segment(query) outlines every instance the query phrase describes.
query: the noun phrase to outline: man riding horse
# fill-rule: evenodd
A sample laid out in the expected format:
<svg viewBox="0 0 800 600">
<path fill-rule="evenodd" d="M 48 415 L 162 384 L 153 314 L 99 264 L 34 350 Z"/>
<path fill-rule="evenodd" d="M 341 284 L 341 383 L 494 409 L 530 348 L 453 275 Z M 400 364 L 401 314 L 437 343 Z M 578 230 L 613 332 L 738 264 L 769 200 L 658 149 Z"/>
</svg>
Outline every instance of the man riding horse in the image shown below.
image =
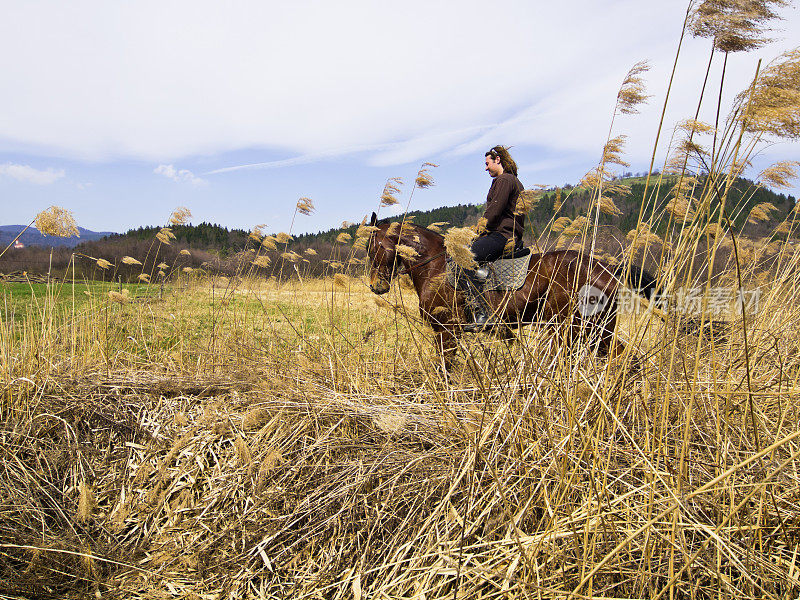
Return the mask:
<svg viewBox="0 0 800 600">
<path fill-rule="evenodd" d="M 485 169 L 493 179 L 487 197 L 486 207 L 483 218 L 485 222 L 485 231 L 471 244 L 471 250 L 477 263 L 481 265 L 494 261 L 501 257 L 511 240 L 513 250 L 521 249 L 525 215 L 516 213 L 517 201 L 524 187 L 517 177 L 517 166 L 506 147 L 497 145 L 485 153 Z M 471 309 L 473 322 L 464 325 L 464 331 L 480 331 L 493 325 L 489 319 L 490 309 L 486 300 L 481 292 L 487 273 L 484 269 L 470 270 L 465 269 L 467 302 Z"/>
<path fill-rule="evenodd" d="M 408 224 L 395 227 L 388 220 L 380 221 L 373 212 L 370 223 L 372 228 L 367 247 L 370 287 L 378 295 L 390 291 L 391 281 L 403 273 L 409 275 L 419 300 L 420 316 L 433 329 L 435 345 L 442 355 L 445 368 L 449 370 L 461 332 L 483 330 L 492 325 L 503 325 L 500 331 L 535 323 L 553 325 L 567 344 L 583 339 L 595 346 L 600 354 L 615 356 L 622 352 L 623 344 L 615 334 L 618 288 L 626 284 L 649 299 L 656 288 L 656 279 L 637 265 L 622 263 L 616 268 L 592 255 L 574 250 L 557 250 L 531 255 L 522 284 L 514 289 L 493 289 L 482 293 L 483 281 L 482 268 L 467 272 L 468 286 L 443 284 L 447 272 L 445 240 L 440 233 L 418 225 Z M 471 249 L 478 263 L 484 265 L 502 256 L 510 245 L 515 255 L 521 250 L 524 215 L 515 213 L 522 186 L 516 176 L 516 166 L 505 147 L 497 146 L 486 153 L 486 169 L 493 178 L 485 209 L 486 232 L 472 243 Z M 583 293 L 589 289 L 600 301 L 587 312 Z M 496 313 L 495 323 L 490 323 L 489 316 Z"/>
</svg>

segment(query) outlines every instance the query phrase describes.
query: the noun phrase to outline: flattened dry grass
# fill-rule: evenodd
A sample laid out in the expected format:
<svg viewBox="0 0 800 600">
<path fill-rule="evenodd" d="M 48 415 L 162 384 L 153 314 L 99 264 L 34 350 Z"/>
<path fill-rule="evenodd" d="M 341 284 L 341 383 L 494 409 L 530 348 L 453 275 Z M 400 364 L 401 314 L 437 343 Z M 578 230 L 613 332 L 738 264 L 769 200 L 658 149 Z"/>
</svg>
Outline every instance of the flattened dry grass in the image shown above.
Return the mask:
<svg viewBox="0 0 800 600">
<path fill-rule="evenodd" d="M 698 338 L 684 322 L 627 316 L 620 332 L 632 344 L 639 338 L 640 371 L 604 361 L 583 350 L 569 356 L 547 328 L 527 330 L 513 347 L 485 336 L 462 348 L 460 371 L 447 377 L 435 369 L 436 357 L 415 317 L 414 294 L 397 287 L 381 304 L 357 280 L 348 291 L 331 281 L 281 284 L 251 281 L 223 292 L 207 282 L 173 287 L 161 303 L 99 304 L 83 316 L 43 323 L 50 342 L 33 352 L 33 321 L 3 329 L 3 459 L 0 463 L 0 577 L 5 595 L 60 597 L 98 592 L 104 597 L 521 597 L 654 597 L 671 589 L 680 596 L 783 597 L 799 589 L 796 547 L 798 480 L 797 324 L 800 312 L 791 305 L 788 287 L 765 298 L 783 309 L 759 313 L 752 324 L 752 400 L 758 416 L 758 437 L 751 430 L 741 334 L 732 326 Z"/>
</svg>

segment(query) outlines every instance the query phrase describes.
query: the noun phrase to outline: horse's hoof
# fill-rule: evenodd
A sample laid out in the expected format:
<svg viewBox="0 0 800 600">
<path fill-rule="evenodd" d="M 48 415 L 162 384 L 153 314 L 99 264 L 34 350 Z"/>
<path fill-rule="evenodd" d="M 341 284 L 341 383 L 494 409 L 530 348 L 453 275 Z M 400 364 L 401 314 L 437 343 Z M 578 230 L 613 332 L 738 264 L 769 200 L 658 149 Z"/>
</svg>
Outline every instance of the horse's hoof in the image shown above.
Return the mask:
<svg viewBox="0 0 800 600">
<path fill-rule="evenodd" d="M 481 318 L 479 317 L 471 323 L 466 323 L 460 328 L 469 333 L 479 333 L 483 331 L 486 331 L 494 327 L 494 323 L 485 317 Z"/>
<path fill-rule="evenodd" d="M 488 319 L 479 319 L 472 323 L 465 324 L 462 328 L 464 332 L 471 333 L 489 332 L 499 325 L 498 324 Z"/>
</svg>

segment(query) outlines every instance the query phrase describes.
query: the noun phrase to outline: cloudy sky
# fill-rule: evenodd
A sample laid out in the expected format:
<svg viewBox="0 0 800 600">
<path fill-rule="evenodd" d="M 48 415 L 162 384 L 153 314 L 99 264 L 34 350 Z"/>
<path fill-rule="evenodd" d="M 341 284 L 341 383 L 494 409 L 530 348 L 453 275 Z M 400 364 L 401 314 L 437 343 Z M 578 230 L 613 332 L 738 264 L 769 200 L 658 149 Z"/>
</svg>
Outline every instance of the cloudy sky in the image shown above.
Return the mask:
<svg viewBox="0 0 800 600">
<path fill-rule="evenodd" d="M 609 131 L 617 89 L 629 68 L 639 60 L 649 60 L 652 68 L 646 76 L 650 101 L 640 114 L 616 118 L 613 134 L 628 134 L 627 158 L 634 172 L 647 169 L 686 8 L 682 0 L 569 0 L 558 3 L 520 2 L 361 1 L 323 2 L 89 1 L 61 2 L 2 0 L 0 31 L 0 224 L 28 223 L 38 211 L 55 204 L 72 210 L 79 224 L 90 229 L 120 231 L 141 225 L 164 223 L 175 206 L 189 206 L 194 220 L 247 228 L 264 222 L 270 232 L 287 229 L 298 197 L 312 197 L 318 212 L 295 225 L 295 230 L 316 231 L 359 219 L 374 208 L 386 178 L 400 176 L 411 182 L 422 161 L 436 162 L 436 186 L 413 195 L 412 209 L 483 201 L 490 181 L 483 169 L 483 153 L 494 144 L 511 145 L 525 186 L 573 184 L 596 163 Z M 665 150 L 676 121 L 694 115 L 710 49 L 708 39 L 685 39 L 659 148 Z M 757 51 L 729 57 L 722 114 L 734 94 L 747 86 L 761 57 L 767 62 L 800 40 L 800 13 L 788 7 L 771 44 Z M 780 143 L 764 148 L 750 176 L 777 159 L 800 159 L 800 143 Z M 716 56 L 710 80 L 715 92 L 704 104 L 703 117 L 712 121 L 722 59 Z"/>
</svg>

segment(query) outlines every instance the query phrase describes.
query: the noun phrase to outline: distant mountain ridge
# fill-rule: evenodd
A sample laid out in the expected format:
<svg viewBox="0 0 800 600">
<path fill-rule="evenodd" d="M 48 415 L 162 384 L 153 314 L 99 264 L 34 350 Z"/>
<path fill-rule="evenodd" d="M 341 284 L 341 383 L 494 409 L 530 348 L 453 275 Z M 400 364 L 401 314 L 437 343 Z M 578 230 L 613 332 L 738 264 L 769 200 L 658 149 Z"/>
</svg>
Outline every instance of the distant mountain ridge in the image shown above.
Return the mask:
<svg viewBox="0 0 800 600">
<path fill-rule="evenodd" d="M 62 277 L 70 268 L 70 276 L 90 279 L 112 276 L 134 282 L 141 273 L 155 273 L 159 263 L 232 274 L 240 271 L 242 264 L 249 265 L 253 257 L 246 251 L 258 245 L 249 230 L 233 228 L 206 222 L 195 225 L 175 225 L 171 229 L 173 237 L 167 245 L 156 239 L 161 226 L 138 227 L 121 234 L 80 229 L 81 237 L 66 238 L 44 237 L 36 230 L 30 230 L 21 238 L 25 248 L 6 252 L 0 259 L 0 272 L 52 273 Z M 756 187 L 751 181 L 739 179 L 730 191 L 728 205 L 734 230 L 751 242 L 771 236 L 796 206 L 795 198 Z M 560 231 L 551 229 L 554 219 L 584 217 L 592 204 L 590 190 L 566 185 L 562 188 L 546 190 L 526 215 L 525 244 L 540 243 L 545 247 L 554 247 Z M 328 265 L 350 255 L 358 225 L 347 222 L 338 227 L 315 233 L 293 233 L 294 239 L 266 253 L 292 251 L 302 256 L 307 274 L 318 275 L 325 273 Z M 615 214 L 600 214 L 597 219 L 604 249 L 613 255 L 625 246 L 627 233 L 636 226 L 644 195 L 644 181 L 640 178 L 628 178 L 629 194 L 609 194 L 616 207 Z M 439 222 L 445 228 L 475 225 L 484 211 L 483 204 L 462 205 L 409 212 L 415 223 L 424 227 Z M 654 233 L 663 237 L 671 235 L 667 228 L 675 226 L 667 207 L 673 182 L 665 181 L 656 196 L 652 187 L 648 188 L 645 216 L 656 215 L 652 225 Z M 0 226 L 0 251 L 24 228 L 23 226 Z M 116 266 L 107 273 L 95 264 L 100 257 Z M 764 216 L 750 222 L 751 211 L 760 204 Z M 126 256 L 139 259 L 145 264 L 131 266 L 123 261 Z M 796 227 L 791 233 L 795 241 L 799 236 Z M 711 209 L 716 210 L 717 200 L 711 199 Z M 352 217 L 360 219 L 360 215 L 343 215 Z"/>
<path fill-rule="evenodd" d="M 755 239 L 767 235 L 795 208 L 796 198 L 757 187 L 750 181 L 740 178 L 732 188 L 728 203 L 735 229 L 743 235 Z M 161 226 L 141 226 L 123 233 L 99 232 L 79 228 L 80 237 L 64 238 L 43 235 L 31 227 L 19 240 L 34 253 L 39 249 L 52 247 L 70 249 L 80 245 L 77 251 L 94 256 L 110 257 L 124 254 L 126 247 L 130 253 L 138 244 L 153 243 Z M 206 252 L 221 258 L 233 255 L 254 244 L 248 230 L 228 227 L 215 223 L 204 222 L 194 225 L 176 225 L 171 228 L 174 237 L 171 248 Z M 559 188 L 546 190 L 526 217 L 527 227 L 525 242 L 530 243 L 546 230 L 555 217 L 575 218 L 586 214 L 591 204 L 591 195 L 588 190 L 569 185 Z M 601 214 L 597 222 L 621 240 L 636 224 L 644 196 L 644 177 L 629 177 L 619 182 L 631 186 L 628 194 L 611 196 L 618 209 L 618 215 Z M 425 210 L 413 210 L 408 213 L 417 225 L 427 226 L 433 223 L 447 223 L 446 227 L 475 225 L 485 210 L 482 204 L 460 204 Z M 301 252 L 311 248 L 321 255 L 327 255 L 343 232 L 354 237 L 358 225 L 344 222 L 341 226 L 314 233 L 293 233 L 294 239 L 284 247 Z M 649 201 L 647 214 L 663 215 L 653 230 L 662 236 L 665 232 L 668 219 L 663 217 L 673 181 L 667 177 L 659 190 L 655 209 Z M 750 210 L 760 203 L 770 203 L 774 208 L 766 221 L 751 224 L 747 223 Z M 0 226 L 0 249 L 8 245 L 25 226 L 19 225 Z M 22 259 L 22 252 L 17 252 L 17 259 Z M 647 196 L 653 196 L 651 185 Z M 264 231 L 272 235 L 278 231 Z"/>
<path fill-rule="evenodd" d="M 113 235 L 116 232 L 98 232 L 79 227 L 79 237 L 75 236 L 68 238 L 64 238 L 52 236 L 45 236 L 34 227 L 29 227 L 18 240 L 25 246 L 62 247 L 72 248 L 83 242 L 99 240 L 109 235 Z M 0 249 L 5 248 L 25 227 L 25 225 L 0 225 Z"/>
</svg>

